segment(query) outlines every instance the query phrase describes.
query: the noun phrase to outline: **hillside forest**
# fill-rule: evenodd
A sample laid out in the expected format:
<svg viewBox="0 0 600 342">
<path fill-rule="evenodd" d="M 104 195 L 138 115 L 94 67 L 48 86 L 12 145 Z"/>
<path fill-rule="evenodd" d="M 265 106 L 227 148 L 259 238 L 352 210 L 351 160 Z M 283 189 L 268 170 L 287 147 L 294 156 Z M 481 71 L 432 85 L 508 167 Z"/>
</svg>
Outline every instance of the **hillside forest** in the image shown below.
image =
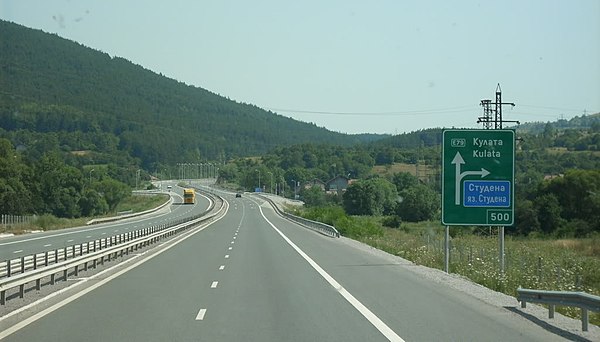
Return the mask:
<svg viewBox="0 0 600 342">
<path fill-rule="evenodd" d="M 404 221 L 440 220 L 440 156 L 441 128 L 430 129 L 393 136 L 341 134 L 265 111 L 252 105 L 238 103 L 203 89 L 175 81 L 118 57 L 114 57 L 47 33 L 0 20 L 0 194 L 0 214 L 22 215 L 45 214 L 68 218 L 87 217 L 109 213 L 136 188 L 147 187 L 150 179 L 178 178 L 180 164 L 210 163 L 218 167 L 218 185 L 251 192 L 260 184 L 263 190 L 293 197 L 297 194 L 309 207 L 334 207 L 348 215 L 382 217 L 386 225 L 399 228 Z M 507 232 L 521 235 L 538 234 L 552 236 L 587 236 L 600 231 L 600 113 L 551 122 L 515 126 L 518 138 L 516 156 L 516 225 Z M 340 175 L 352 181 L 346 191 L 329 193 L 308 185 L 326 181 Z M 398 166 L 411 166 L 416 172 L 407 171 Z"/>
</svg>

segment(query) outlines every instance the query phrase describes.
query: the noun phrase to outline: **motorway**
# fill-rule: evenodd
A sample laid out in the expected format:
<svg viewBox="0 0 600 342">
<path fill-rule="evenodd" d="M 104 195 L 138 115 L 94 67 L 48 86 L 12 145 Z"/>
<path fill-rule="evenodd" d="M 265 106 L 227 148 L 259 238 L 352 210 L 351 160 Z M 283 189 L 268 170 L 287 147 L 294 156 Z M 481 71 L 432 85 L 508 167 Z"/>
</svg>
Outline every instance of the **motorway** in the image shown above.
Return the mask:
<svg viewBox="0 0 600 342">
<path fill-rule="evenodd" d="M 209 200 L 201 195 L 197 196 L 197 201 L 195 205 L 182 205 L 182 188 L 174 186 L 173 191 L 168 193 L 173 197 L 173 203 L 157 213 L 136 217 L 121 221 L 91 225 L 86 227 L 81 227 L 56 231 L 49 231 L 0 239 L 0 261 L 12 259 L 78 244 L 132 231 L 162 224 L 204 212 L 209 207 Z"/>
<path fill-rule="evenodd" d="M 431 282 L 411 271 L 412 264 L 395 262 L 341 239 L 326 237 L 278 217 L 268 203 L 249 194 L 237 199 L 227 194 L 228 213 L 220 220 L 198 229 L 184 238 L 176 238 L 164 244 L 161 249 L 120 269 L 115 273 L 88 280 L 90 287 L 81 293 L 71 295 L 48 309 L 0 333 L 2 341 L 326 341 L 543 341 L 562 340 L 559 336 L 504 308 L 491 305 L 440 283 Z"/>
</svg>

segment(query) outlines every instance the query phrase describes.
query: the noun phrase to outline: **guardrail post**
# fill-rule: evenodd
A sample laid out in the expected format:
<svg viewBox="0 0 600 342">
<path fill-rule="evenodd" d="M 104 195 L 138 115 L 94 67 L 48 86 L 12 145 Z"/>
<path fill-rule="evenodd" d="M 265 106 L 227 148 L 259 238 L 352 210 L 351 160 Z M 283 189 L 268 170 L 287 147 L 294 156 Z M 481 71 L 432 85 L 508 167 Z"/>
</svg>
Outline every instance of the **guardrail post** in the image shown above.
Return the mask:
<svg viewBox="0 0 600 342">
<path fill-rule="evenodd" d="M 24 284 L 21 284 L 19 287 L 19 298 L 22 298 L 20 299 L 24 298 Z"/>
<path fill-rule="evenodd" d="M 44 260 L 44 265 L 47 266 L 48 266 L 49 260 L 49 251 L 45 251 Z"/>
<path fill-rule="evenodd" d="M 556 305 L 550 305 L 548 306 L 549 308 L 549 318 L 552 319 L 554 318 L 555 306 Z"/>
<path fill-rule="evenodd" d="M 54 263 L 58 263 L 58 249 L 55 249 L 54 252 Z"/>
<path fill-rule="evenodd" d="M 6 260 L 7 277 L 10 277 L 11 275 L 11 260 L 9 259 L 10 260 Z"/>
<path fill-rule="evenodd" d="M 68 275 L 68 269 L 67 269 L 63 271 L 63 275 L 64 281 L 67 281 Z"/>
<path fill-rule="evenodd" d="M 3 291 L 0 291 L 0 305 L 5 305 L 6 299 L 6 297 L 5 290 L 1 290 Z"/>
<path fill-rule="evenodd" d="M 67 247 L 64 247 L 64 253 L 63 260 L 67 260 Z"/>
<path fill-rule="evenodd" d="M 33 257 L 33 269 L 36 270 L 37 268 L 37 254 L 34 254 Z"/>
<path fill-rule="evenodd" d="M 25 273 L 25 258 L 24 256 L 20 258 L 21 266 L 21 273 Z"/>
<path fill-rule="evenodd" d="M 582 331 L 588 331 L 588 325 L 589 319 L 588 314 L 588 310 L 584 308 L 581 309 L 582 323 Z"/>
</svg>

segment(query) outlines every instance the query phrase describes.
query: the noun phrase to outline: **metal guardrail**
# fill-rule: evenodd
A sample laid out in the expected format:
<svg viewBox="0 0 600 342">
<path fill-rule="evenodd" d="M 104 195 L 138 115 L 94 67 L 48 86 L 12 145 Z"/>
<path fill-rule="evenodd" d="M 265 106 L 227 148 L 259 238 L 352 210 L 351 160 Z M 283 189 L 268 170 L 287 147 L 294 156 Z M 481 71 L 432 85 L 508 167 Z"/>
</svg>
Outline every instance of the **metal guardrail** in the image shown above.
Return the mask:
<svg viewBox="0 0 600 342">
<path fill-rule="evenodd" d="M 0 305 L 4 305 L 6 301 L 6 291 L 19 286 L 19 298 L 23 298 L 26 284 L 30 283 L 35 281 L 36 290 L 40 290 L 42 279 L 50 277 L 50 284 L 54 284 L 57 273 L 62 273 L 62 278 L 66 281 L 70 269 L 76 277 L 80 266 L 87 270 L 90 262 L 94 268 L 98 263 L 103 264 L 105 260 L 110 261 L 112 256 L 116 257 L 141 248 L 195 226 L 201 222 L 207 221 L 223 213 L 223 202 L 214 214 L 206 215 L 216 208 L 213 200 L 213 204 L 206 212 L 194 216 L 187 220 L 179 220 L 171 224 L 145 228 L 137 231 L 125 233 L 77 245 L 62 248 L 12 260 L 6 260 L 4 270 L 4 277 L 0 278 Z"/>
<path fill-rule="evenodd" d="M 266 196 L 262 195 L 256 195 L 259 197 L 269 202 L 271 205 L 279 215 L 298 223 L 310 229 L 318 232 L 328 236 L 340 238 L 340 234 L 336 228 L 330 225 L 320 222 L 307 219 L 287 213 L 279 208 L 279 206 L 272 200 Z"/>
<path fill-rule="evenodd" d="M 588 331 L 589 318 L 588 315 L 588 310 L 596 312 L 600 312 L 600 297 L 583 292 L 561 291 L 552 291 L 528 289 L 519 288 L 517 291 L 518 293 L 517 300 L 521 302 L 521 307 L 525 308 L 527 302 L 536 303 L 547 304 L 549 308 L 549 318 L 554 318 L 555 306 L 566 306 L 577 307 L 581 309 L 582 331 Z"/>
<path fill-rule="evenodd" d="M 132 213 L 122 212 L 120 215 L 118 212 L 117 216 L 111 217 L 93 219 L 87 222 L 86 221 L 86 225 L 90 225 L 94 224 L 111 222 L 144 215 L 150 213 L 157 211 L 172 203 L 173 200 L 171 196 L 167 201 L 161 205 L 155 208 L 140 212 Z"/>
</svg>

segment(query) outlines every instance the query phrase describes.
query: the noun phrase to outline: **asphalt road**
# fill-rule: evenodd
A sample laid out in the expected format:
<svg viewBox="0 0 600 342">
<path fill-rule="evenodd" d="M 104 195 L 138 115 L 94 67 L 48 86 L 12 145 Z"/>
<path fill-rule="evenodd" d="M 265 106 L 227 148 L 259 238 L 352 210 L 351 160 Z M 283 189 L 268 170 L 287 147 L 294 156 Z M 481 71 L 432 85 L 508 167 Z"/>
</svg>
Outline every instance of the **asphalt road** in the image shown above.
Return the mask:
<svg viewBox="0 0 600 342">
<path fill-rule="evenodd" d="M 490 305 L 439 283 L 432 283 L 412 272 L 409 264 L 395 263 L 363 248 L 357 248 L 341 239 L 329 238 L 279 218 L 267 204 L 245 195 L 242 199 L 229 197 L 229 211 L 224 218 L 184 239 L 165 244 L 159 253 L 138 261 L 112 275 L 88 280 L 90 287 L 84 295 L 67 298 L 63 304 L 57 305 L 35 319 L 23 319 L 23 327 L 6 337 L 6 341 L 318 341 L 543 341 L 561 340 L 558 336 L 503 308 Z"/>
<path fill-rule="evenodd" d="M 172 191 L 173 203 L 157 213 L 128 219 L 121 221 L 112 222 L 56 231 L 51 231 L 17 236 L 0 239 L 0 261 L 16 258 L 83 243 L 149 227 L 167 223 L 172 221 L 204 212 L 209 206 L 208 198 L 199 195 L 195 205 L 182 205 L 182 188 L 174 186 Z"/>
</svg>

